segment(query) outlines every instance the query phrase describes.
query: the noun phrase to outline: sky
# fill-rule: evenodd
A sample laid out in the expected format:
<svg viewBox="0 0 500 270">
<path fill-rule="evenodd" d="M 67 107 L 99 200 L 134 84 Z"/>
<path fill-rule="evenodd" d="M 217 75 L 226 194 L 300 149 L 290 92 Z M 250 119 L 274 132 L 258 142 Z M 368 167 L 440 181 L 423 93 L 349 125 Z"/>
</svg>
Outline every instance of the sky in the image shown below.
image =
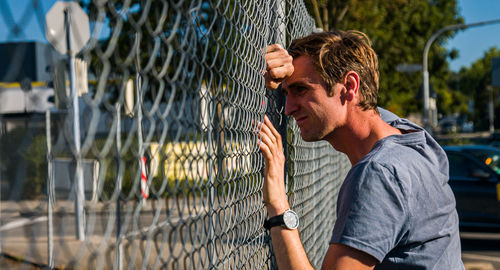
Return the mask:
<svg viewBox="0 0 500 270">
<path fill-rule="evenodd" d="M 446 48 L 450 49 L 454 48 L 459 51 L 459 56 L 457 59 L 450 61 L 450 67 L 453 71 L 457 71 L 463 66 L 469 66 L 476 60 L 484 56 L 485 51 L 494 46 L 500 49 L 500 23 L 487 25 L 469 28 L 459 32 L 446 44 Z M 500 0 L 458 0 L 461 15 L 465 18 L 465 24 L 500 19 Z"/>
<path fill-rule="evenodd" d="M 39 8 L 41 16 L 37 16 L 33 9 L 31 0 L 0 0 L 0 42 L 27 40 L 47 42 L 44 36 L 44 26 L 38 18 L 44 20 L 45 14 L 50 8 L 56 0 L 39 0 L 40 6 Z M 473 62 L 483 56 L 485 51 L 494 46 L 500 49 L 500 24 L 494 24 L 479 27 L 469 28 L 459 32 L 445 46 L 449 49 L 457 49 L 459 53 L 459 58 L 449 61 L 451 70 L 457 71 L 463 66 L 468 66 Z M 500 0 L 458 0 L 460 12 L 464 18 L 466 24 L 496 19 L 500 19 Z M 18 22 L 23 31 L 17 36 L 12 36 L 12 21 Z"/>
<path fill-rule="evenodd" d="M 40 24 L 40 20 L 45 20 L 45 15 L 56 0 L 42 0 L 38 1 L 39 5 L 37 10 L 42 11 L 37 14 L 34 10 L 31 0 L 0 0 L 0 42 L 19 41 L 38 41 L 47 42 L 44 36 L 44 21 Z M 14 36 L 13 34 L 12 27 L 16 22 L 23 31 Z"/>
</svg>

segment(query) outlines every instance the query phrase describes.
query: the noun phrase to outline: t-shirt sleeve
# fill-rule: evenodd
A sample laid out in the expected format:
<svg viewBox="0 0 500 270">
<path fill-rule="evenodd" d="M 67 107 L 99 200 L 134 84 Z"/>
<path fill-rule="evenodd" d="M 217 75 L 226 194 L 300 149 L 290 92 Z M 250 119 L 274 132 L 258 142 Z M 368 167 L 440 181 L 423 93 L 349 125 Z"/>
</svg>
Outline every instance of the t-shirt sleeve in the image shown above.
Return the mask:
<svg viewBox="0 0 500 270">
<path fill-rule="evenodd" d="M 408 220 L 407 198 L 401 183 L 395 176 L 391 169 L 374 162 L 367 162 L 354 167 L 348 175 L 340 192 L 337 204 L 337 218 L 330 243 L 338 243 L 346 245 L 370 254 L 380 262 L 397 244 L 404 236 Z"/>
</svg>

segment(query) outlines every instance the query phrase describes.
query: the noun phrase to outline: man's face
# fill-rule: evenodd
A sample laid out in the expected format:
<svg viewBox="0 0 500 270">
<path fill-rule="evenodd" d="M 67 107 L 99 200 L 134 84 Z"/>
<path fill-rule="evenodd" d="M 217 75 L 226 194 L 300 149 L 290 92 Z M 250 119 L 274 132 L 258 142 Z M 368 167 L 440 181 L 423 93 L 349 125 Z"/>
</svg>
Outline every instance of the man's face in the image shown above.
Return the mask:
<svg viewBox="0 0 500 270">
<path fill-rule="evenodd" d="M 293 60 L 294 70 L 293 74 L 283 82 L 282 89 L 287 96 L 285 110 L 285 115 L 290 115 L 294 117 L 300 129 L 303 140 L 308 141 L 315 141 L 327 139 L 339 127 L 345 123 L 346 109 L 342 102 L 342 93 L 343 85 L 338 83 L 334 85 L 334 96 L 328 96 L 325 83 L 316 70 L 311 60 L 308 56 L 301 56 Z"/>
</svg>

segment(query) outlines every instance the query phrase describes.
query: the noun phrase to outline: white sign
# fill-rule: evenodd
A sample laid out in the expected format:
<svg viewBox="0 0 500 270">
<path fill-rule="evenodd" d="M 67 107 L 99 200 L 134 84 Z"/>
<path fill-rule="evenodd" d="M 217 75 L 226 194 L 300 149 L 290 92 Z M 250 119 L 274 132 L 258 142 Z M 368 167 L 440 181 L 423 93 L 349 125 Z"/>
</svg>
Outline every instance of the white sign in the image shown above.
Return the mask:
<svg viewBox="0 0 500 270">
<path fill-rule="evenodd" d="M 398 64 L 396 68 L 397 71 L 400 72 L 405 72 L 410 73 L 420 71 L 422 71 L 422 65 L 420 64 Z"/>
<path fill-rule="evenodd" d="M 56 2 L 48 12 L 46 15 L 46 39 L 62 54 L 67 54 L 68 49 L 67 42 L 67 32 L 65 20 L 65 11 L 70 17 L 70 37 L 71 53 L 74 57 L 85 45 L 90 37 L 89 20 L 87 15 L 81 7 L 75 2 Z"/>
</svg>

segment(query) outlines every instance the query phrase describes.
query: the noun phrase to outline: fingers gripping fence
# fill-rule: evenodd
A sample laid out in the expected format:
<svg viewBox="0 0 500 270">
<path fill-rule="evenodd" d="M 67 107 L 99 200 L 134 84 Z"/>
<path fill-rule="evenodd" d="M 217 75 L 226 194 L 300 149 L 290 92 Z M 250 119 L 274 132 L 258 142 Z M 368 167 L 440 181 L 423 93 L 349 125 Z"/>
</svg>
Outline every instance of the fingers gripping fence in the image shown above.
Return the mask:
<svg viewBox="0 0 500 270">
<path fill-rule="evenodd" d="M 28 76 L 15 76 L 15 71 L 23 70 L 22 61 L 34 61 L 21 45 L 12 45 L 10 55 L 18 55 L 0 75 L 0 100 L 20 87 L 25 97 L 47 94 L 55 96 L 46 109 L 12 113 L 1 104 L 1 180 L 0 245 L 3 256 L 0 263 L 26 263 L 42 266 L 87 269 L 276 269 L 269 235 L 262 227 L 266 214 L 261 195 L 264 161 L 259 149 L 256 124 L 267 114 L 281 133 L 286 147 L 286 186 L 292 208 L 299 214 L 301 238 L 311 263 L 318 268 L 326 251 L 335 219 L 336 198 L 340 184 L 350 166 L 346 158 L 324 143 L 304 143 L 293 119 L 284 116 L 284 97 L 278 92 L 269 92 L 264 88 L 265 46 L 274 43 L 289 44 L 292 39 L 306 35 L 314 30 L 314 23 L 301 1 L 200 1 L 91 1 L 78 2 L 90 18 L 91 39 L 77 56 L 84 64 L 77 64 L 78 103 L 71 103 L 70 83 L 66 58 L 46 45 L 39 55 L 47 61 L 47 80 L 38 83 Z M 26 22 L 33 17 L 42 30 L 49 1 L 33 1 L 23 8 L 23 16 L 18 21 L 7 1 L 0 4 L 2 18 L 11 40 L 29 39 Z M 79 169 L 83 183 L 83 207 L 79 217 L 77 184 Z M 80 136 L 75 139 L 74 124 L 78 118 Z M 7 258 L 20 258 L 16 262 Z"/>
</svg>

